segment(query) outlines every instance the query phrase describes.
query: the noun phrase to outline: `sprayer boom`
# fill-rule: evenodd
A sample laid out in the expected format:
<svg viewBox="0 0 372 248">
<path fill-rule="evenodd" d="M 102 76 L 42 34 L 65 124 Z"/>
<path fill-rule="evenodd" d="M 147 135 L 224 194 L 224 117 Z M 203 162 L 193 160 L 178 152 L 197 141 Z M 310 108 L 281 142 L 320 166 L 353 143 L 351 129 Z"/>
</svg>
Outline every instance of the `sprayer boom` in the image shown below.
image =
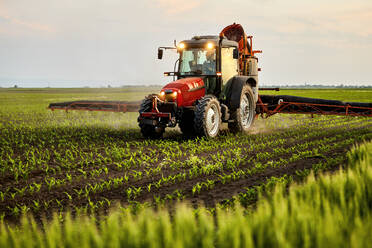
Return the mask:
<svg viewBox="0 0 372 248">
<path fill-rule="evenodd" d="M 372 117 L 372 103 L 346 102 L 339 101 L 335 100 L 327 100 L 323 99 L 309 98 L 285 95 L 260 95 L 258 101 L 256 105 L 257 107 L 256 112 L 262 116 L 266 118 L 278 113 L 293 114 L 307 114 L 332 115 L 355 116 L 363 116 Z"/>
<path fill-rule="evenodd" d="M 86 100 L 82 101 L 63 102 L 59 103 L 51 103 L 48 108 L 52 110 L 58 109 L 67 111 L 70 110 L 82 110 L 95 111 L 118 112 L 138 112 L 141 103 L 140 101 L 136 102 L 120 101 L 93 101 Z"/>
</svg>

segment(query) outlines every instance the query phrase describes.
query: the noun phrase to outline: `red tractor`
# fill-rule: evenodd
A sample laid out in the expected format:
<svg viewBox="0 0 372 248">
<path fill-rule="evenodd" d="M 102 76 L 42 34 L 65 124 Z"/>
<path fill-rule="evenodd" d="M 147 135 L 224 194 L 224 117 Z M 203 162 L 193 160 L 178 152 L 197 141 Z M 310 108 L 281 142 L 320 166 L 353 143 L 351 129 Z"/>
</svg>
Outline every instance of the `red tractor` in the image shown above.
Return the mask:
<svg viewBox="0 0 372 248">
<path fill-rule="evenodd" d="M 222 122 L 226 122 L 231 132 L 245 132 L 250 128 L 256 116 L 268 117 L 278 113 L 295 114 L 307 114 L 365 116 L 372 117 L 372 103 L 360 103 L 318 99 L 284 95 L 259 95 L 258 91 L 266 88 L 258 88 L 258 60 L 255 54 L 262 52 L 252 50 L 252 36 L 246 36 L 241 25 L 235 23 L 223 29 L 219 36 L 196 36 L 189 40 L 182 41 L 176 47 L 159 47 L 158 52 L 158 58 L 162 60 L 163 50 L 174 49 L 179 53 L 179 58 L 176 62 L 178 66 L 176 71 L 164 73 L 169 76 L 173 76 L 173 81 L 162 88 L 159 94 L 154 94 L 147 97 L 141 103 L 121 101 L 79 101 L 56 103 L 51 103 L 48 108 L 52 109 L 102 111 L 121 112 L 130 112 L 139 111 L 138 122 L 142 133 L 145 138 L 161 138 L 166 127 L 174 127 L 178 124 L 182 132 L 187 136 L 202 135 L 200 136 L 214 137 L 218 135 Z"/>
<path fill-rule="evenodd" d="M 218 135 L 222 122 L 226 122 L 231 132 L 243 132 L 249 129 L 256 115 L 256 103 L 258 99 L 258 73 L 259 69 L 257 65 L 258 60 L 255 54 L 261 51 L 252 51 L 252 37 L 246 36 L 241 25 L 233 24 L 223 29 L 219 36 L 196 36 L 189 40 L 184 40 L 175 47 L 160 47 L 158 51 L 158 58 L 162 59 L 164 49 L 176 49 L 179 54 L 178 67 L 177 71 L 164 73 L 178 79 L 163 87 L 159 94 L 154 94 L 145 98 L 140 106 L 138 122 L 144 137 L 149 138 L 158 138 L 162 136 L 166 127 L 174 127 L 178 124 L 184 135 L 201 135 L 209 137 L 214 137 Z"/>
</svg>

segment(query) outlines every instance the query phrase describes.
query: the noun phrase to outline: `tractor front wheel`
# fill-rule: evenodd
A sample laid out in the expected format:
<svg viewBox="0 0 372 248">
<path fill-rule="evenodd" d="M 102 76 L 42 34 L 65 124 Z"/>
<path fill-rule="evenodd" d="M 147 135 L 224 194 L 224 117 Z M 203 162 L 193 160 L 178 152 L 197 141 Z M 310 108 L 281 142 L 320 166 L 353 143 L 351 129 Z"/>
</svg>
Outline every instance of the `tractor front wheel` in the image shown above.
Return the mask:
<svg viewBox="0 0 372 248">
<path fill-rule="evenodd" d="M 162 137 L 165 130 L 163 127 L 156 127 L 153 125 L 146 124 L 139 122 L 139 126 L 141 130 L 141 132 L 144 138 L 157 139 L 161 138 Z M 140 114 L 144 112 L 151 112 L 152 108 L 152 99 L 150 98 L 145 98 L 142 102 L 140 106 L 139 112 Z"/>
<path fill-rule="evenodd" d="M 254 95 L 249 85 L 245 85 L 242 89 L 239 108 L 231 112 L 231 118 L 234 122 L 229 122 L 228 126 L 230 131 L 234 133 L 241 132 L 247 132 L 250 128 L 254 120 L 255 116 L 255 111 L 256 105 L 254 99 Z"/>
<path fill-rule="evenodd" d="M 202 98 L 201 98 L 196 106 L 195 111 L 194 124 L 194 128 L 199 135 L 210 137 L 212 138 L 217 136 L 220 130 L 221 124 L 221 110 L 219 102 L 216 96 L 208 95 Z"/>
</svg>

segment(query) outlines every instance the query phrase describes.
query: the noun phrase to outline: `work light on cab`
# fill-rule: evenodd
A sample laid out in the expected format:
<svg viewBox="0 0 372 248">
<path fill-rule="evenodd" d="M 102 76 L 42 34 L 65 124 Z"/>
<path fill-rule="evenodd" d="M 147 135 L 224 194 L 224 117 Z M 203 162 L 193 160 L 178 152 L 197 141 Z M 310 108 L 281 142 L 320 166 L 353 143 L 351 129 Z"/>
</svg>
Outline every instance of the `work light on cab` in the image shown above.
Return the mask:
<svg viewBox="0 0 372 248">
<path fill-rule="evenodd" d="M 206 46 L 208 48 L 206 49 L 210 49 L 214 48 L 214 44 L 210 42 L 208 42 Z"/>
<path fill-rule="evenodd" d="M 185 44 L 183 43 L 179 43 L 178 46 L 179 49 L 184 49 L 185 48 Z"/>
</svg>

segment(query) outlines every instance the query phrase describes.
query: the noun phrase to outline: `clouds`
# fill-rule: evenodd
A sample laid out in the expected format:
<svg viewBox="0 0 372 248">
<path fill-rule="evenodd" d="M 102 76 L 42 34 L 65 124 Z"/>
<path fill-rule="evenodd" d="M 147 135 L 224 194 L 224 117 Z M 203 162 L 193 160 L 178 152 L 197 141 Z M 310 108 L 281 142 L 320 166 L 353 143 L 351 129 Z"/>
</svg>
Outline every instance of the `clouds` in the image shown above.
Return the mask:
<svg viewBox="0 0 372 248">
<path fill-rule="evenodd" d="M 0 0 L 0 85 L 7 83 L 9 79 L 34 82 L 38 80 L 56 82 L 91 82 L 93 86 L 103 81 L 110 84 L 139 83 L 162 84 L 166 82 L 161 72 L 172 70 L 176 56 L 169 51 L 161 62 L 156 59 L 157 46 L 172 45 L 174 39 L 180 40 L 203 34 L 218 34 L 222 28 L 234 22 L 241 23 L 248 34 L 254 35 L 254 47 L 265 52 L 260 56 L 260 65 L 263 69 L 260 80 L 266 83 L 336 82 L 349 81 L 371 82 L 372 74 L 370 70 L 372 51 L 372 1 L 356 0 L 351 4 L 348 0 L 317 0 L 309 1 L 287 0 L 248 1 L 234 0 L 187 0 L 141 0 L 137 1 L 121 0 L 64 0 Z M 343 60 L 347 53 L 350 59 Z"/>
<path fill-rule="evenodd" d="M 365 37 L 372 35 L 372 8 L 350 8 L 345 6 L 345 8 L 336 10 L 332 9 L 331 10 L 322 8 L 315 10 L 310 13 L 299 13 L 291 15 L 277 30 L 284 33 L 294 33 L 292 34 L 315 32 L 319 34 L 328 34 L 331 32 L 341 34 L 346 34 Z"/>
<path fill-rule="evenodd" d="M 3 8 L 4 9 L 0 9 L 0 32 L 4 34 L 12 35 L 19 34 L 26 32 L 34 32 L 49 33 L 56 32 L 54 28 L 47 24 L 30 21 L 20 19 L 13 16 L 7 11 Z"/>
<path fill-rule="evenodd" d="M 337 31 L 341 33 L 346 31 L 348 33 L 358 36 L 367 37 L 372 35 L 372 7 L 366 9 L 364 8 L 355 8 L 355 6 L 353 10 L 349 8 L 339 12 L 332 19 L 332 21 L 327 22 L 325 28 L 331 30 Z"/>
<path fill-rule="evenodd" d="M 188 11 L 192 10 L 202 5 L 203 2 L 206 2 L 203 0 L 187 0 L 189 1 L 183 0 L 153 0 L 154 4 L 159 4 L 162 9 L 165 9 L 167 14 L 174 15 L 187 12 Z"/>
</svg>

